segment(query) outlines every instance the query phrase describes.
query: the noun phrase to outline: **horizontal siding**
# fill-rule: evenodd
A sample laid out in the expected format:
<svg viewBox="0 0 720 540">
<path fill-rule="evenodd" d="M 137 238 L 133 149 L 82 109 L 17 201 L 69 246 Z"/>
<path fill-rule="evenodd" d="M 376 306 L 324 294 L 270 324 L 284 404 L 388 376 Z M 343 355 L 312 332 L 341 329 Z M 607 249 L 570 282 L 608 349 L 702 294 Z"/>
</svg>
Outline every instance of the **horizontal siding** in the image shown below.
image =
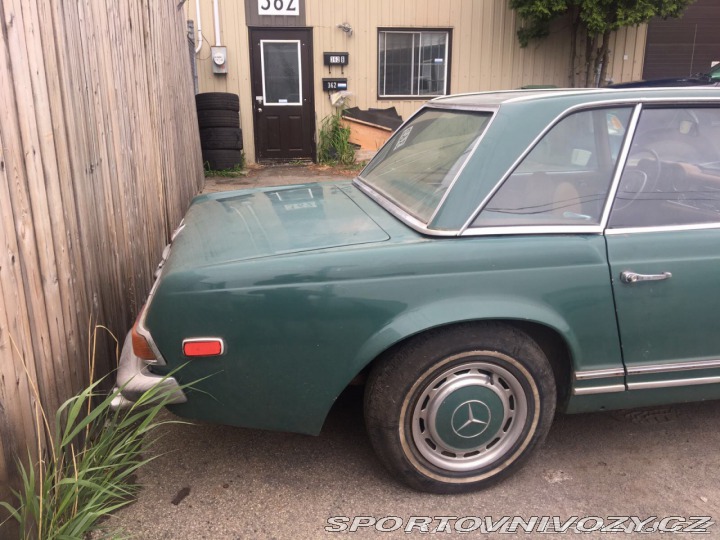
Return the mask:
<svg viewBox="0 0 720 540">
<path fill-rule="evenodd" d="M 508 8 L 508 0 L 306 0 L 306 22 L 313 30 L 313 38 L 316 108 L 318 121 L 333 111 L 328 98 L 322 91 L 322 77 L 347 77 L 349 90 L 353 95 L 350 105 L 365 108 L 394 106 L 405 119 L 426 100 L 380 100 L 377 96 L 377 80 L 378 28 L 449 28 L 452 32 L 450 91 L 454 93 L 517 88 L 531 84 L 568 86 L 569 40 L 565 32 L 555 32 L 547 39 L 522 49 L 517 42 L 516 31 L 519 25 L 515 12 Z M 207 43 L 198 56 L 199 91 L 228 91 L 240 94 L 242 123 L 246 155 L 251 162 L 254 157 L 249 61 L 244 2 L 233 0 L 219 0 L 222 42 L 228 47 L 229 71 L 228 75 L 212 75 Z M 645 26 L 620 31 L 612 36 L 609 78 L 617 83 L 640 78 L 644 50 Z M 211 0 L 192 0 L 186 3 L 186 12 L 189 18 L 195 18 L 195 2 L 200 1 L 204 33 L 208 41 L 214 43 Z M 322 51 L 347 51 L 351 59 L 343 74 L 339 67 L 333 67 L 331 73 L 323 64 Z M 339 29 L 336 25 L 348 22 L 354 28 L 352 37 Z"/>
</svg>

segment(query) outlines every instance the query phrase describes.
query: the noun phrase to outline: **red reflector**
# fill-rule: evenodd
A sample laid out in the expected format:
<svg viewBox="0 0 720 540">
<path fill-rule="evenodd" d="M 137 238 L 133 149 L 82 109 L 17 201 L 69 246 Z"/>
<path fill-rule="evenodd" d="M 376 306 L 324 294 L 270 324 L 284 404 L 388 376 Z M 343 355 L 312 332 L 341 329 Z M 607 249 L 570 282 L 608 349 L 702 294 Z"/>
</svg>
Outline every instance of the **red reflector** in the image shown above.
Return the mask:
<svg viewBox="0 0 720 540">
<path fill-rule="evenodd" d="M 216 339 L 201 339 L 185 340 L 183 343 L 183 352 L 186 357 L 199 357 L 216 356 L 222 354 L 224 349 L 223 342 L 221 339 Z"/>
</svg>

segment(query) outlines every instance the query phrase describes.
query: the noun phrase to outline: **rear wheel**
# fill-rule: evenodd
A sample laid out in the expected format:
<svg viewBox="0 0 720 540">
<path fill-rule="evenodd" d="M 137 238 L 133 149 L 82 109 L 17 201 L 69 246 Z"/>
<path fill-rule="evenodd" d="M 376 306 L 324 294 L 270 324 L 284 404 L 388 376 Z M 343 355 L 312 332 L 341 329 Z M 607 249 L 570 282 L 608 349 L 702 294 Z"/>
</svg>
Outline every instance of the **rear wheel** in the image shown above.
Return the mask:
<svg viewBox="0 0 720 540">
<path fill-rule="evenodd" d="M 415 489 L 438 493 L 459 493 L 483 488 L 507 476 L 519 468 L 548 432 L 555 409 L 555 382 L 550 364 L 538 345 L 521 331 L 501 324 L 470 324 L 429 332 L 413 339 L 381 360 L 371 373 L 366 390 L 366 421 L 371 441 L 381 460 L 399 479 Z"/>
</svg>

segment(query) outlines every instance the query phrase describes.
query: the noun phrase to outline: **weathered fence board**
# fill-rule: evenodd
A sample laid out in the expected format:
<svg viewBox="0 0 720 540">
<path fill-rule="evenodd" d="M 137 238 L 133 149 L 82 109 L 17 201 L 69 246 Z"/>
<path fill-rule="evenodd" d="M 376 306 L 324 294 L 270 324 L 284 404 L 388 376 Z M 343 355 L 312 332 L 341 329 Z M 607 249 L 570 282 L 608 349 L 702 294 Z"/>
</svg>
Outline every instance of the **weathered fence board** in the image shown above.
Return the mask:
<svg viewBox="0 0 720 540">
<path fill-rule="evenodd" d="M 93 322 L 104 324 L 121 339 L 143 302 L 153 279 L 154 268 L 173 228 L 177 226 L 189 202 L 202 185 L 202 169 L 184 13 L 177 0 L 0 0 L 0 299 L 0 500 L 9 496 L 8 486 L 16 482 L 14 459 L 38 448 L 34 408 L 36 387 L 42 404 L 50 413 L 88 381 L 89 329 Z M 105 337 L 99 347 L 98 375 L 114 367 L 114 343 Z"/>
</svg>

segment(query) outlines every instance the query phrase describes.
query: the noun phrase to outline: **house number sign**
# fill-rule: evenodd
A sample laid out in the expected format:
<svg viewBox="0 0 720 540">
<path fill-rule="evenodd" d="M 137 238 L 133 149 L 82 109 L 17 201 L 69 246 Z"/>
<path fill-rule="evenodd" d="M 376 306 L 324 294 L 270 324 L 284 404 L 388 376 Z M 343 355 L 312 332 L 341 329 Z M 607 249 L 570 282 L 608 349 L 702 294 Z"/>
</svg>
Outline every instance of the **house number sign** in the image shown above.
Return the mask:
<svg viewBox="0 0 720 540">
<path fill-rule="evenodd" d="M 299 16 L 299 0 L 258 0 L 258 11 L 259 15 L 270 15 L 293 16 Z"/>
</svg>

